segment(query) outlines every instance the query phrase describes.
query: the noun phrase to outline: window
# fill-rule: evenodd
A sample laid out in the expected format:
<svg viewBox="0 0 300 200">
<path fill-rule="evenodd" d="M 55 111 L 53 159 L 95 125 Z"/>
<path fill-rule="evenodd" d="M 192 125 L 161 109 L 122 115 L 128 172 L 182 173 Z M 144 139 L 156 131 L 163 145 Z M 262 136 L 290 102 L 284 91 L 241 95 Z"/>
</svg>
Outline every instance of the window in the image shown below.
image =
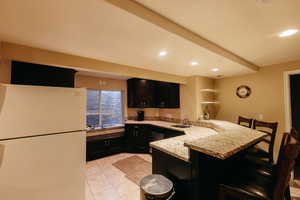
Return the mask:
<svg viewBox="0 0 300 200">
<path fill-rule="evenodd" d="M 94 90 L 87 90 L 87 124 L 88 128 L 93 129 L 98 129 L 118 126 L 123 125 L 123 96 L 121 91 L 114 91 Z"/>
</svg>

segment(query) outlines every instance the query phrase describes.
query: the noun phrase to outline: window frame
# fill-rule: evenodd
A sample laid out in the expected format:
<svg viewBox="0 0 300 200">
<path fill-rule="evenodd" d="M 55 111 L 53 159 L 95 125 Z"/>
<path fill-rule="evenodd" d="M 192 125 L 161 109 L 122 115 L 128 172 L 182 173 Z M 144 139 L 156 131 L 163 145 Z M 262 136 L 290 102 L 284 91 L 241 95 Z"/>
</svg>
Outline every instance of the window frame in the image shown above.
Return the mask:
<svg viewBox="0 0 300 200">
<path fill-rule="evenodd" d="M 88 96 L 88 91 L 96 91 L 98 92 L 99 108 L 97 113 L 88 113 L 88 109 L 86 112 L 86 116 L 85 117 L 87 122 L 87 117 L 90 115 L 98 115 L 99 117 L 99 125 L 101 121 L 101 126 L 95 127 L 88 127 L 88 126 L 86 123 L 87 130 L 90 131 L 102 130 L 118 128 L 119 127 L 124 127 L 125 122 L 124 109 L 125 104 L 124 95 L 124 91 L 122 90 L 109 90 L 97 89 L 87 88 L 87 94 Z M 111 92 L 120 92 L 121 94 L 121 118 L 122 116 L 121 124 L 120 124 L 113 126 L 107 127 L 103 127 L 103 124 L 101 120 L 102 119 L 101 112 L 101 93 L 102 91 Z M 86 100 L 86 108 L 88 103 Z"/>
</svg>

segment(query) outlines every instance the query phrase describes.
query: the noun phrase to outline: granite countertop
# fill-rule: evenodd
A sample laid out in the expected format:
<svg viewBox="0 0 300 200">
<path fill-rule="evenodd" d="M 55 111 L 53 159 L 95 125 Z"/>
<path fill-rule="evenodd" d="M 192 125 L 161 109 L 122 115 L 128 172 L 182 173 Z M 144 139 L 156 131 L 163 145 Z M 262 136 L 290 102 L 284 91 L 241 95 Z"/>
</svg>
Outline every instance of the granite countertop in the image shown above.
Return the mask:
<svg viewBox="0 0 300 200">
<path fill-rule="evenodd" d="M 266 133 L 258 131 L 235 124 L 228 122 L 216 121 L 222 129 L 219 130 L 219 134 L 209 136 L 205 138 L 202 138 L 185 142 L 185 146 L 196 151 L 210 155 L 224 160 L 241 151 L 262 140 L 262 139 L 268 135 Z"/>
<path fill-rule="evenodd" d="M 114 128 L 101 129 L 97 130 L 88 130 L 86 134 L 88 138 L 89 137 L 102 135 L 106 135 L 120 132 L 124 132 L 125 130 L 125 128 L 123 127 L 118 127 Z"/>
<path fill-rule="evenodd" d="M 170 129 L 183 132 L 185 135 L 175 137 L 161 140 L 152 142 L 150 144 L 151 147 L 154 148 L 171 155 L 187 162 L 189 162 L 189 148 L 183 145 L 186 141 L 194 140 L 212 135 L 218 134 L 216 131 L 210 128 L 196 126 L 192 126 L 188 128 L 182 128 L 172 127 L 172 125 L 179 125 L 176 123 L 161 121 L 148 121 L 150 120 L 140 121 L 129 120 L 125 123 L 128 124 L 145 124 L 157 126 L 164 128 Z"/>
<path fill-rule="evenodd" d="M 188 128 L 183 128 L 171 127 L 177 123 L 174 123 L 162 121 L 138 121 L 130 120 L 125 122 L 128 124 L 147 124 L 175 130 L 184 132 L 184 135 L 162 140 L 151 142 L 150 146 L 187 162 L 189 162 L 189 150 L 192 149 L 221 159 L 225 159 L 246 148 L 254 144 L 260 140 L 268 134 L 261 132 L 255 130 L 240 126 L 236 124 L 229 122 L 215 120 L 201 121 L 200 126 L 192 126 Z"/>
</svg>

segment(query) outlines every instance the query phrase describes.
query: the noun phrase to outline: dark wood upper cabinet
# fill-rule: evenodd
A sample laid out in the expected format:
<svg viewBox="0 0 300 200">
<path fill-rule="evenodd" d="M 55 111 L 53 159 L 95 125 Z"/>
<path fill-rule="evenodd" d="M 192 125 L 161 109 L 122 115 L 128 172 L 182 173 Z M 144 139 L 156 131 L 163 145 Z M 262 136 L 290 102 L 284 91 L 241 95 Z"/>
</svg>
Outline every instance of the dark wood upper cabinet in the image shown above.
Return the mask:
<svg viewBox="0 0 300 200">
<path fill-rule="evenodd" d="M 150 80 L 134 78 L 127 81 L 128 91 L 128 107 L 133 108 L 180 108 L 180 95 L 179 84 L 164 82 Z"/>
<path fill-rule="evenodd" d="M 73 88 L 75 84 L 75 75 L 76 71 L 72 69 L 69 69 L 58 67 L 49 66 L 36 64 L 22 62 L 12 61 L 11 78 L 11 84 L 32 85 L 46 86 L 63 87 L 69 87 Z"/>
<path fill-rule="evenodd" d="M 180 93 L 179 84 L 164 82 L 157 82 L 156 85 L 156 107 L 161 108 L 180 108 Z"/>
<path fill-rule="evenodd" d="M 127 81 L 128 93 L 128 107 L 135 108 L 151 108 L 155 107 L 155 82 L 151 80 L 132 78 L 134 79 L 130 79 Z"/>
</svg>

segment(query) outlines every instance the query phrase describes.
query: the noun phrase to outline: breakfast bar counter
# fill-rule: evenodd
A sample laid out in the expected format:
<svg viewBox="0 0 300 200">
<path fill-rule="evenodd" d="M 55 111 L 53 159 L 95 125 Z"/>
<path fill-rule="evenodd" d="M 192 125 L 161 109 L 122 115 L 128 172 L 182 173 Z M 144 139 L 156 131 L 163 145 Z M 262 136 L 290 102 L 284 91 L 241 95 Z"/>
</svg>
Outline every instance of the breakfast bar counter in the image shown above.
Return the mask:
<svg viewBox="0 0 300 200">
<path fill-rule="evenodd" d="M 188 128 L 176 128 L 172 126 L 176 123 L 157 121 L 143 121 L 141 122 L 131 121 L 127 123 L 137 123 L 158 126 L 184 132 L 183 135 L 157 141 L 151 142 L 150 145 L 152 149 L 152 170 L 153 174 L 161 174 L 173 181 L 176 191 L 176 199 L 182 199 L 184 198 L 193 200 L 206 199 L 217 199 L 217 195 L 218 184 L 221 183 L 225 176 L 234 172 L 232 169 L 239 164 L 239 160 L 244 153 L 250 148 L 264 139 L 268 134 L 251 129 L 229 122 L 214 120 L 200 121 L 198 126 L 192 126 Z"/>
<path fill-rule="evenodd" d="M 151 147 L 171 155 L 187 162 L 190 162 L 190 149 L 221 159 L 225 159 L 257 143 L 267 136 L 266 133 L 247 128 L 230 122 L 214 120 L 204 120 L 199 122 L 200 126 L 193 126 L 186 128 L 178 128 L 173 126 L 177 123 L 161 121 L 138 121 L 130 120 L 125 122 L 128 124 L 139 124 L 152 125 L 183 132 L 184 135 L 162 140 L 156 141 L 150 143 Z"/>
</svg>

